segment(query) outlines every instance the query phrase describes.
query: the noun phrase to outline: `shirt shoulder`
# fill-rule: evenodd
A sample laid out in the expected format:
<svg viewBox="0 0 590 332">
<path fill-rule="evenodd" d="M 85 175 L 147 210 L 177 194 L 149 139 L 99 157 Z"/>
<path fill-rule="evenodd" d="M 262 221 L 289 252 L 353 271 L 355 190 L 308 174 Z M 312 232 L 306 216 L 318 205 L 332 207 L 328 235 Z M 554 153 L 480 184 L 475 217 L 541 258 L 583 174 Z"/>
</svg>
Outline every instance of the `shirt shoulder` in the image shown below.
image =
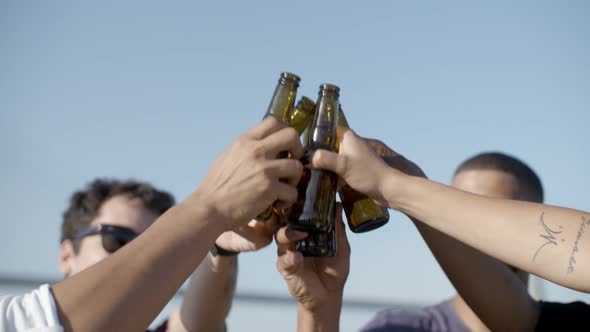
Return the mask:
<svg viewBox="0 0 590 332">
<path fill-rule="evenodd" d="M 166 332 L 168 327 L 168 319 L 166 319 L 159 325 L 156 328 L 152 330 L 148 330 L 147 332 Z"/>
<path fill-rule="evenodd" d="M 63 332 L 63 328 L 60 324 L 54 299 L 48 284 L 46 284 L 26 294 L 19 296 L 0 296 L 0 312 L 2 316 L 0 320 L 0 332 L 22 331 L 33 332 L 43 331 L 52 332 Z"/>
<path fill-rule="evenodd" d="M 536 331 L 544 332 L 545 331 L 588 331 L 590 327 L 590 305 L 579 301 L 568 303 L 544 302 L 540 301 L 539 304 L 539 318 L 537 324 Z"/>
<path fill-rule="evenodd" d="M 367 332 L 465 332 L 469 331 L 454 310 L 450 301 L 446 301 L 435 305 L 423 308 L 419 310 L 401 310 L 391 309 L 380 312 L 366 325 L 360 331 Z"/>
</svg>

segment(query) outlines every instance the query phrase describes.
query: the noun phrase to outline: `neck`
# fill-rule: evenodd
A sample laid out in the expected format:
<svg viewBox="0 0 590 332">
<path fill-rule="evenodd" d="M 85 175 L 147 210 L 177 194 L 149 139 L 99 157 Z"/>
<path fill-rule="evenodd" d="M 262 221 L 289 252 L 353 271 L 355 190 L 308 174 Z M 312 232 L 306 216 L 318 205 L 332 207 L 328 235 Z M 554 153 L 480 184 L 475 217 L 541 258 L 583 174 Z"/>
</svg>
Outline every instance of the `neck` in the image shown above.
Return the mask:
<svg viewBox="0 0 590 332">
<path fill-rule="evenodd" d="M 453 297 L 452 302 L 454 308 L 458 316 L 463 322 L 468 329 L 472 332 L 490 332 L 490 331 L 472 310 L 462 298 L 458 294 Z"/>
</svg>

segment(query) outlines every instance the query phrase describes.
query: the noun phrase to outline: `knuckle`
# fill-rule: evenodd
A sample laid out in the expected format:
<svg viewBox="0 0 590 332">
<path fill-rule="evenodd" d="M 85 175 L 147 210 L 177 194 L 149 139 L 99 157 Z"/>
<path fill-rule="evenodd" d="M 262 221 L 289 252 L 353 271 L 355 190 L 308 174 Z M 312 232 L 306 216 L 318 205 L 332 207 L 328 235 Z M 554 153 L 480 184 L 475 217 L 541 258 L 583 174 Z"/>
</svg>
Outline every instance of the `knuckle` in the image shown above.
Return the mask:
<svg viewBox="0 0 590 332">
<path fill-rule="evenodd" d="M 279 247 L 280 246 L 285 245 L 286 242 L 284 232 L 285 231 L 281 230 L 275 235 L 275 241 Z"/>
<path fill-rule="evenodd" d="M 260 186 L 262 192 L 265 193 L 266 193 L 270 192 L 273 187 L 273 182 L 269 177 L 264 177 Z"/>
<path fill-rule="evenodd" d="M 293 158 L 293 163 L 296 170 L 299 176 L 304 171 L 304 167 L 300 160 L 294 159 Z"/>
<path fill-rule="evenodd" d="M 265 146 L 260 142 L 258 142 L 258 143 L 254 145 L 253 150 L 252 152 L 255 157 L 260 158 L 265 157 L 267 153 L 267 150 Z"/>
<path fill-rule="evenodd" d="M 326 156 L 325 152 L 321 150 L 316 150 L 313 156 L 314 161 L 319 164 L 321 165 L 322 164 L 325 162 Z"/>
<path fill-rule="evenodd" d="M 235 148 L 239 149 L 243 149 L 244 147 L 248 145 L 248 139 L 244 136 L 240 136 L 239 138 L 235 140 L 234 144 L 233 144 Z"/>
<path fill-rule="evenodd" d="M 273 116 L 268 116 L 263 120 L 270 123 L 274 126 L 279 126 L 281 123 Z"/>
<path fill-rule="evenodd" d="M 299 141 L 299 135 L 295 129 L 291 127 L 283 129 L 286 130 L 287 134 L 289 139 L 295 141 Z"/>
<path fill-rule="evenodd" d="M 277 258 L 276 265 L 275 265 L 278 272 L 282 275 L 283 275 L 282 259 L 282 255 L 281 257 L 279 250 L 277 250 L 278 260 Z"/>
<path fill-rule="evenodd" d="M 296 159 L 285 159 L 285 167 L 287 171 L 293 171 L 297 172 L 302 169 L 301 163 Z"/>
<path fill-rule="evenodd" d="M 260 172 L 263 176 L 266 179 L 270 181 L 273 177 L 273 170 L 272 166 L 268 163 L 263 163 L 261 166 Z"/>
</svg>

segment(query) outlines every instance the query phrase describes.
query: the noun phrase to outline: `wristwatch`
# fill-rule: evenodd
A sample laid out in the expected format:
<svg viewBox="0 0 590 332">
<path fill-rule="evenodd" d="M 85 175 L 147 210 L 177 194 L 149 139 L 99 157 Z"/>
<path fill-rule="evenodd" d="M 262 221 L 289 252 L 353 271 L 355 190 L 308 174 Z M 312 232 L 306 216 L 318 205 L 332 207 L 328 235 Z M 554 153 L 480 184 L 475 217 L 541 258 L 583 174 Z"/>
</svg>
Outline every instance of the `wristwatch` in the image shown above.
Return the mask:
<svg viewBox="0 0 590 332">
<path fill-rule="evenodd" d="M 238 252 L 237 252 L 226 250 L 220 247 L 219 247 L 215 242 L 213 246 L 210 250 L 210 254 L 211 253 L 213 257 L 218 256 L 236 256 L 240 253 Z"/>
</svg>

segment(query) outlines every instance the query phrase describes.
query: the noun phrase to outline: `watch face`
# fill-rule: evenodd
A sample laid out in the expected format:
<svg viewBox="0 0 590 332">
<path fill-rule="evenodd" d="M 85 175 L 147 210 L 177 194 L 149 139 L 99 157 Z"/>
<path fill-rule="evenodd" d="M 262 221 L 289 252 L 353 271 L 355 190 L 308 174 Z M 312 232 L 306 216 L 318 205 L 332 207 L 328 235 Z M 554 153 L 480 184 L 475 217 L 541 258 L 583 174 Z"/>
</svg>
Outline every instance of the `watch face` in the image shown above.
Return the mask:
<svg viewBox="0 0 590 332">
<path fill-rule="evenodd" d="M 215 245 L 212 247 L 211 247 L 210 251 L 211 255 L 215 257 L 216 256 L 218 255 L 217 246 Z"/>
</svg>

